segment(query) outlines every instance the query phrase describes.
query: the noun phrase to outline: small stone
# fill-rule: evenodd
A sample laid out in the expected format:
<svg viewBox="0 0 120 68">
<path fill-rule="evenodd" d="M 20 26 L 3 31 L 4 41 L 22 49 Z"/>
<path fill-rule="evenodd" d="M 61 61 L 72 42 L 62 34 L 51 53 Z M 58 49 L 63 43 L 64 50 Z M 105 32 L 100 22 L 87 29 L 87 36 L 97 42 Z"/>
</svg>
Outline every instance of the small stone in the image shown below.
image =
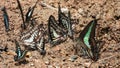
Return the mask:
<svg viewBox="0 0 120 68">
<path fill-rule="evenodd" d="M 73 62 L 78 58 L 77 55 L 74 55 L 70 57 L 69 60 Z"/>
<path fill-rule="evenodd" d="M 50 63 L 49 60 L 46 60 L 45 63 L 47 65 L 51 64 Z"/>
<path fill-rule="evenodd" d="M 68 8 L 61 8 L 61 11 L 65 13 L 68 13 Z"/>
<path fill-rule="evenodd" d="M 52 67 L 54 66 L 50 65 L 46 68 L 54 68 Z"/>
<path fill-rule="evenodd" d="M 60 66 L 56 65 L 55 68 L 60 68 Z"/>
<path fill-rule="evenodd" d="M 55 63 L 53 64 L 55 68 L 61 68 L 59 64 L 57 63 Z"/>
<path fill-rule="evenodd" d="M 80 12 L 80 15 L 83 11 L 83 9 L 79 8 L 78 11 L 79 14 Z"/>
<path fill-rule="evenodd" d="M 7 52 L 7 55 L 16 55 L 16 53 L 14 51 L 10 50 Z"/>
<path fill-rule="evenodd" d="M 65 61 L 66 59 L 67 58 L 62 58 L 62 61 Z"/>
<path fill-rule="evenodd" d="M 30 66 L 34 66 L 33 62 L 32 64 L 31 62 Z"/>
<path fill-rule="evenodd" d="M 27 52 L 26 57 L 28 57 L 28 58 L 32 56 L 31 52 Z"/>
</svg>

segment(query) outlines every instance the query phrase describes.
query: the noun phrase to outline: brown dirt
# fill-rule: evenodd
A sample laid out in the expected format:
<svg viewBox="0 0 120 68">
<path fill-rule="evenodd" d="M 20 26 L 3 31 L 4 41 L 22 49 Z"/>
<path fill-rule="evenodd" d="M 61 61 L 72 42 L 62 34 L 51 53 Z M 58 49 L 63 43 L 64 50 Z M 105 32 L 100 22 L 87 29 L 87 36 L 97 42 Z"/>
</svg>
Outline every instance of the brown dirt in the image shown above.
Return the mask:
<svg viewBox="0 0 120 68">
<path fill-rule="evenodd" d="M 120 1 L 118 0 L 60 0 L 61 6 L 63 8 L 68 8 L 71 12 L 72 18 L 74 19 L 78 19 L 79 21 L 80 22 L 76 25 L 75 26 L 74 30 L 76 31 L 80 31 L 92 20 L 91 16 L 95 16 L 100 19 L 97 26 L 96 32 L 97 36 L 96 34 L 97 39 L 101 40 L 101 41 L 105 42 L 102 49 L 101 50 L 100 57 L 97 62 L 91 63 L 93 62 L 89 59 L 84 59 L 83 57 L 79 57 L 73 62 L 69 61 L 70 57 L 74 55 L 74 51 L 73 47 L 74 43 L 69 39 L 63 43 L 59 45 L 52 48 L 51 49 L 49 44 L 46 44 L 46 48 L 47 52 L 46 56 L 42 57 L 39 53 L 38 51 L 31 51 L 30 53 L 30 57 L 26 58 L 26 59 L 30 62 L 26 64 L 16 65 L 15 66 L 16 62 L 14 61 L 15 49 L 15 44 L 13 41 L 14 39 L 18 39 L 19 40 L 21 32 L 20 33 L 22 20 L 21 18 L 19 9 L 18 9 L 16 0 L 0 0 L 0 8 L 4 6 L 7 8 L 8 16 L 9 14 L 10 23 L 10 27 L 11 31 L 8 32 L 8 35 L 5 31 L 2 14 L 2 11 L 0 11 L 0 46 L 3 47 L 8 46 L 8 52 L 1 52 L 1 56 L 3 56 L 4 60 L 0 59 L 0 68 L 88 68 L 86 67 L 95 68 L 116 68 L 120 68 L 120 43 L 119 45 L 120 39 L 120 20 L 117 20 L 113 17 L 116 16 L 120 16 Z M 35 8 L 34 17 L 38 17 L 38 16 L 40 17 L 36 19 L 39 24 L 43 22 L 45 24 L 47 24 L 48 19 L 50 15 L 52 15 L 56 17 L 57 20 L 57 12 L 56 10 L 41 6 L 41 0 L 40 0 Z M 35 4 L 36 0 L 20 0 L 21 3 L 25 14 L 28 8 L 28 7 L 32 6 Z M 54 8 L 58 8 L 58 4 L 59 0 L 44 0 L 46 4 L 47 4 L 54 7 Z"/>
</svg>

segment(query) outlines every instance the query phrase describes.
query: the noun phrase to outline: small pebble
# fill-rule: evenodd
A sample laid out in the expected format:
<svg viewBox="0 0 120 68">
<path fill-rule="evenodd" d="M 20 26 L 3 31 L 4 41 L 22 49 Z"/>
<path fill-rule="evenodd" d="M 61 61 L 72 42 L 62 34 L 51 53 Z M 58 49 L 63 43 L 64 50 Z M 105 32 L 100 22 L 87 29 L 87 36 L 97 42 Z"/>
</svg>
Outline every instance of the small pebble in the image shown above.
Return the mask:
<svg viewBox="0 0 120 68">
<path fill-rule="evenodd" d="M 48 67 L 46 68 L 53 68 L 53 66 L 52 65 L 48 65 Z"/>
<path fill-rule="evenodd" d="M 34 66 L 33 62 L 32 64 L 31 62 L 30 66 Z"/>
<path fill-rule="evenodd" d="M 76 55 L 74 55 L 70 57 L 69 60 L 73 62 L 79 57 Z"/>
<path fill-rule="evenodd" d="M 51 64 L 50 63 L 49 60 L 46 60 L 45 63 L 47 65 Z"/>
<path fill-rule="evenodd" d="M 83 9 L 79 8 L 78 11 L 80 14 L 83 12 Z"/>
</svg>

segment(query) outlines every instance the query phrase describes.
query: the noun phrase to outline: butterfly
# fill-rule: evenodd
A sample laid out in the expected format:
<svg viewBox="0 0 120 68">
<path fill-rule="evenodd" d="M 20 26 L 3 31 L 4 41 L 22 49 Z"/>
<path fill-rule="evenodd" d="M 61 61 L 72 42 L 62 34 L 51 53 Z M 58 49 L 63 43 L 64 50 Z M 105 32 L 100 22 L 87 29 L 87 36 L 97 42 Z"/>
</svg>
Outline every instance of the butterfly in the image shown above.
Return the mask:
<svg viewBox="0 0 120 68">
<path fill-rule="evenodd" d="M 33 7 L 29 7 L 29 8 L 26 14 L 26 22 L 32 21 L 31 20 L 32 16 L 35 8 L 39 0 L 37 0 L 34 6 Z"/>
<path fill-rule="evenodd" d="M 23 21 L 22 27 L 25 29 L 27 28 L 29 24 L 28 24 L 31 20 L 31 24 L 30 25 L 34 26 L 34 22 L 35 22 L 33 18 L 32 17 L 33 13 L 37 3 L 38 3 L 39 0 L 37 0 L 34 6 L 29 8 L 25 16 L 26 16 L 26 19 L 24 19 L 24 16 L 22 8 L 19 0 L 17 0 L 18 6 L 20 10 L 22 19 Z M 26 27 L 26 25 L 27 25 L 27 26 Z"/>
<path fill-rule="evenodd" d="M 98 58 L 98 52 L 99 48 L 98 50 L 99 46 L 96 44 L 95 35 L 95 30 L 97 23 L 97 19 L 93 20 L 82 30 L 82 31 L 76 41 L 77 41 L 76 48 L 76 50 L 79 55 L 81 55 L 81 51 L 83 55 L 87 55 L 89 57 L 93 60 L 96 61 Z"/>
<path fill-rule="evenodd" d="M 7 12 L 5 7 L 3 7 L 2 10 L 3 12 L 4 22 L 6 30 L 7 33 L 10 29 L 9 28 L 9 20 Z"/>
<path fill-rule="evenodd" d="M 52 44 L 52 46 L 59 44 L 64 41 L 66 40 L 66 30 L 62 29 L 59 25 L 55 19 L 55 17 L 51 15 L 49 18 L 48 23 L 48 35 L 50 44 Z"/>
<path fill-rule="evenodd" d="M 14 56 L 14 60 L 20 62 L 24 61 L 25 59 L 25 57 L 28 51 L 27 49 L 23 51 L 22 49 L 21 51 L 21 48 L 17 40 L 15 40 L 16 48 L 16 54 L 18 55 Z"/>
<path fill-rule="evenodd" d="M 21 37 L 21 41 L 23 44 L 24 45 L 30 48 L 31 49 L 36 49 L 35 42 L 36 44 L 35 39 L 35 37 L 36 39 L 39 33 L 38 27 L 35 28 L 31 29 L 24 33 L 23 34 Z"/>
<path fill-rule="evenodd" d="M 46 31 L 43 24 L 39 24 L 36 28 L 32 29 L 27 32 L 22 35 L 24 36 L 21 36 L 21 39 L 24 45 L 30 50 L 38 50 L 39 51 L 41 55 L 45 55 L 46 54 L 45 45 L 45 40 L 46 42 L 45 37 L 45 31 Z"/>
<path fill-rule="evenodd" d="M 70 11 L 68 11 L 68 16 L 65 15 L 61 10 L 61 8 L 59 4 L 58 13 L 58 18 L 59 24 L 63 29 L 67 30 L 67 34 L 72 40 L 73 38 L 73 34 L 72 29 L 71 18 Z"/>
</svg>

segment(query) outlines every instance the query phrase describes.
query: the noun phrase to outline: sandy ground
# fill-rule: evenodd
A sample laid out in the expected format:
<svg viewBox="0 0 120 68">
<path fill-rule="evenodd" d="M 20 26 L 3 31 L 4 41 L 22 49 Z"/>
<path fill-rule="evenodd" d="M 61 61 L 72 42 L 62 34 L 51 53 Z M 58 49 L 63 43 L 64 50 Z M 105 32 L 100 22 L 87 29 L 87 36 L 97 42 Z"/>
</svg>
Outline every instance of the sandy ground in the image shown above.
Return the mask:
<svg viewBox="0 0 120 68">
<path fill-rule="evenodd" d="M 73 49 L 74 42 L 71 41 L 73 40 L 68 39 L 64 42 L 52 48 L 50 48 L 50 44 L 48 43 L 46 44 L 46 48 L 47 54 L 43 57 L 40 55 L 38 51 L 33 51 L 29 52 L 29 56 L 30 57 L 26 58 L 29 62 L 25 64 L 17 65 L 15 64 L 18 63 L 14 61 L 15 49 L 15 43 L 12 41 L 15 39 L 19 40 L 21 35 L 21 31 L 20 33 L 21 28 L 22 20 L 21 18 L 19 9 L 18 9 L 16 0 L 0 0 L 0 8 L 4 6 L 6 7 L 9 16 L 10 22 L 10 30 L 7 34 L 5 31 L 5 29 L 3 21 L 2 11 L 0 11 L 0 46 L 4 48 L 7 44 L 8 48 L 8 52 L 1 52 L 1 56 L 5 59 L 4 60 L 0 59 L 0 68 L 89 68 L 87 67 L 94 68 L 120 68 L 120 23 L 120 19 L 117 19 L 115 18 L 120 16 L 120 1 L 118 0 L 60 0 L 60 4 L 62 8 L 66 8 L 70 10 L 71 11 L 72 19 L 77 19 L 80 21 L 75 25 L 74 30 L 76 31 L 80 31 L 92 20 L 91 16 L 96 16 L 96 18 L 100 18 L 100 21 L 99 19 L 97 27 L 96 32 L 96 37 L 103 42 L 104 42 L 103 47 L 101 50 L 100 54 L 100 58 L 96 62 L 92 63 L 93 62 L 89 59 L 86 59 L 82 57 L 77 56 L 77 59 L 73 62 L 71 61 L 71 57 L 74 56 L 74 47 Z M 39 1 L 35 9 L 33 16 L 36 17 L 40 17 L 36 19 L 36 21 L 39 25 L 41 23 L 46 24 L 48 23 L 48 19 L 50 15 L 52 15 L 56 17 L 57 20 L 57 12 L 58 4 L 59 0 L 44 0 L 44 1 L 47 5 L 51 6 L 54 8 L 50 8 L 41 6 L 41 4 L 43 1 L 39 0 Z M 25 14 L 27 11 L 27 9 L 35 4 L 36 0 L 20 0 L 22 6 Z"/>
</svg>

